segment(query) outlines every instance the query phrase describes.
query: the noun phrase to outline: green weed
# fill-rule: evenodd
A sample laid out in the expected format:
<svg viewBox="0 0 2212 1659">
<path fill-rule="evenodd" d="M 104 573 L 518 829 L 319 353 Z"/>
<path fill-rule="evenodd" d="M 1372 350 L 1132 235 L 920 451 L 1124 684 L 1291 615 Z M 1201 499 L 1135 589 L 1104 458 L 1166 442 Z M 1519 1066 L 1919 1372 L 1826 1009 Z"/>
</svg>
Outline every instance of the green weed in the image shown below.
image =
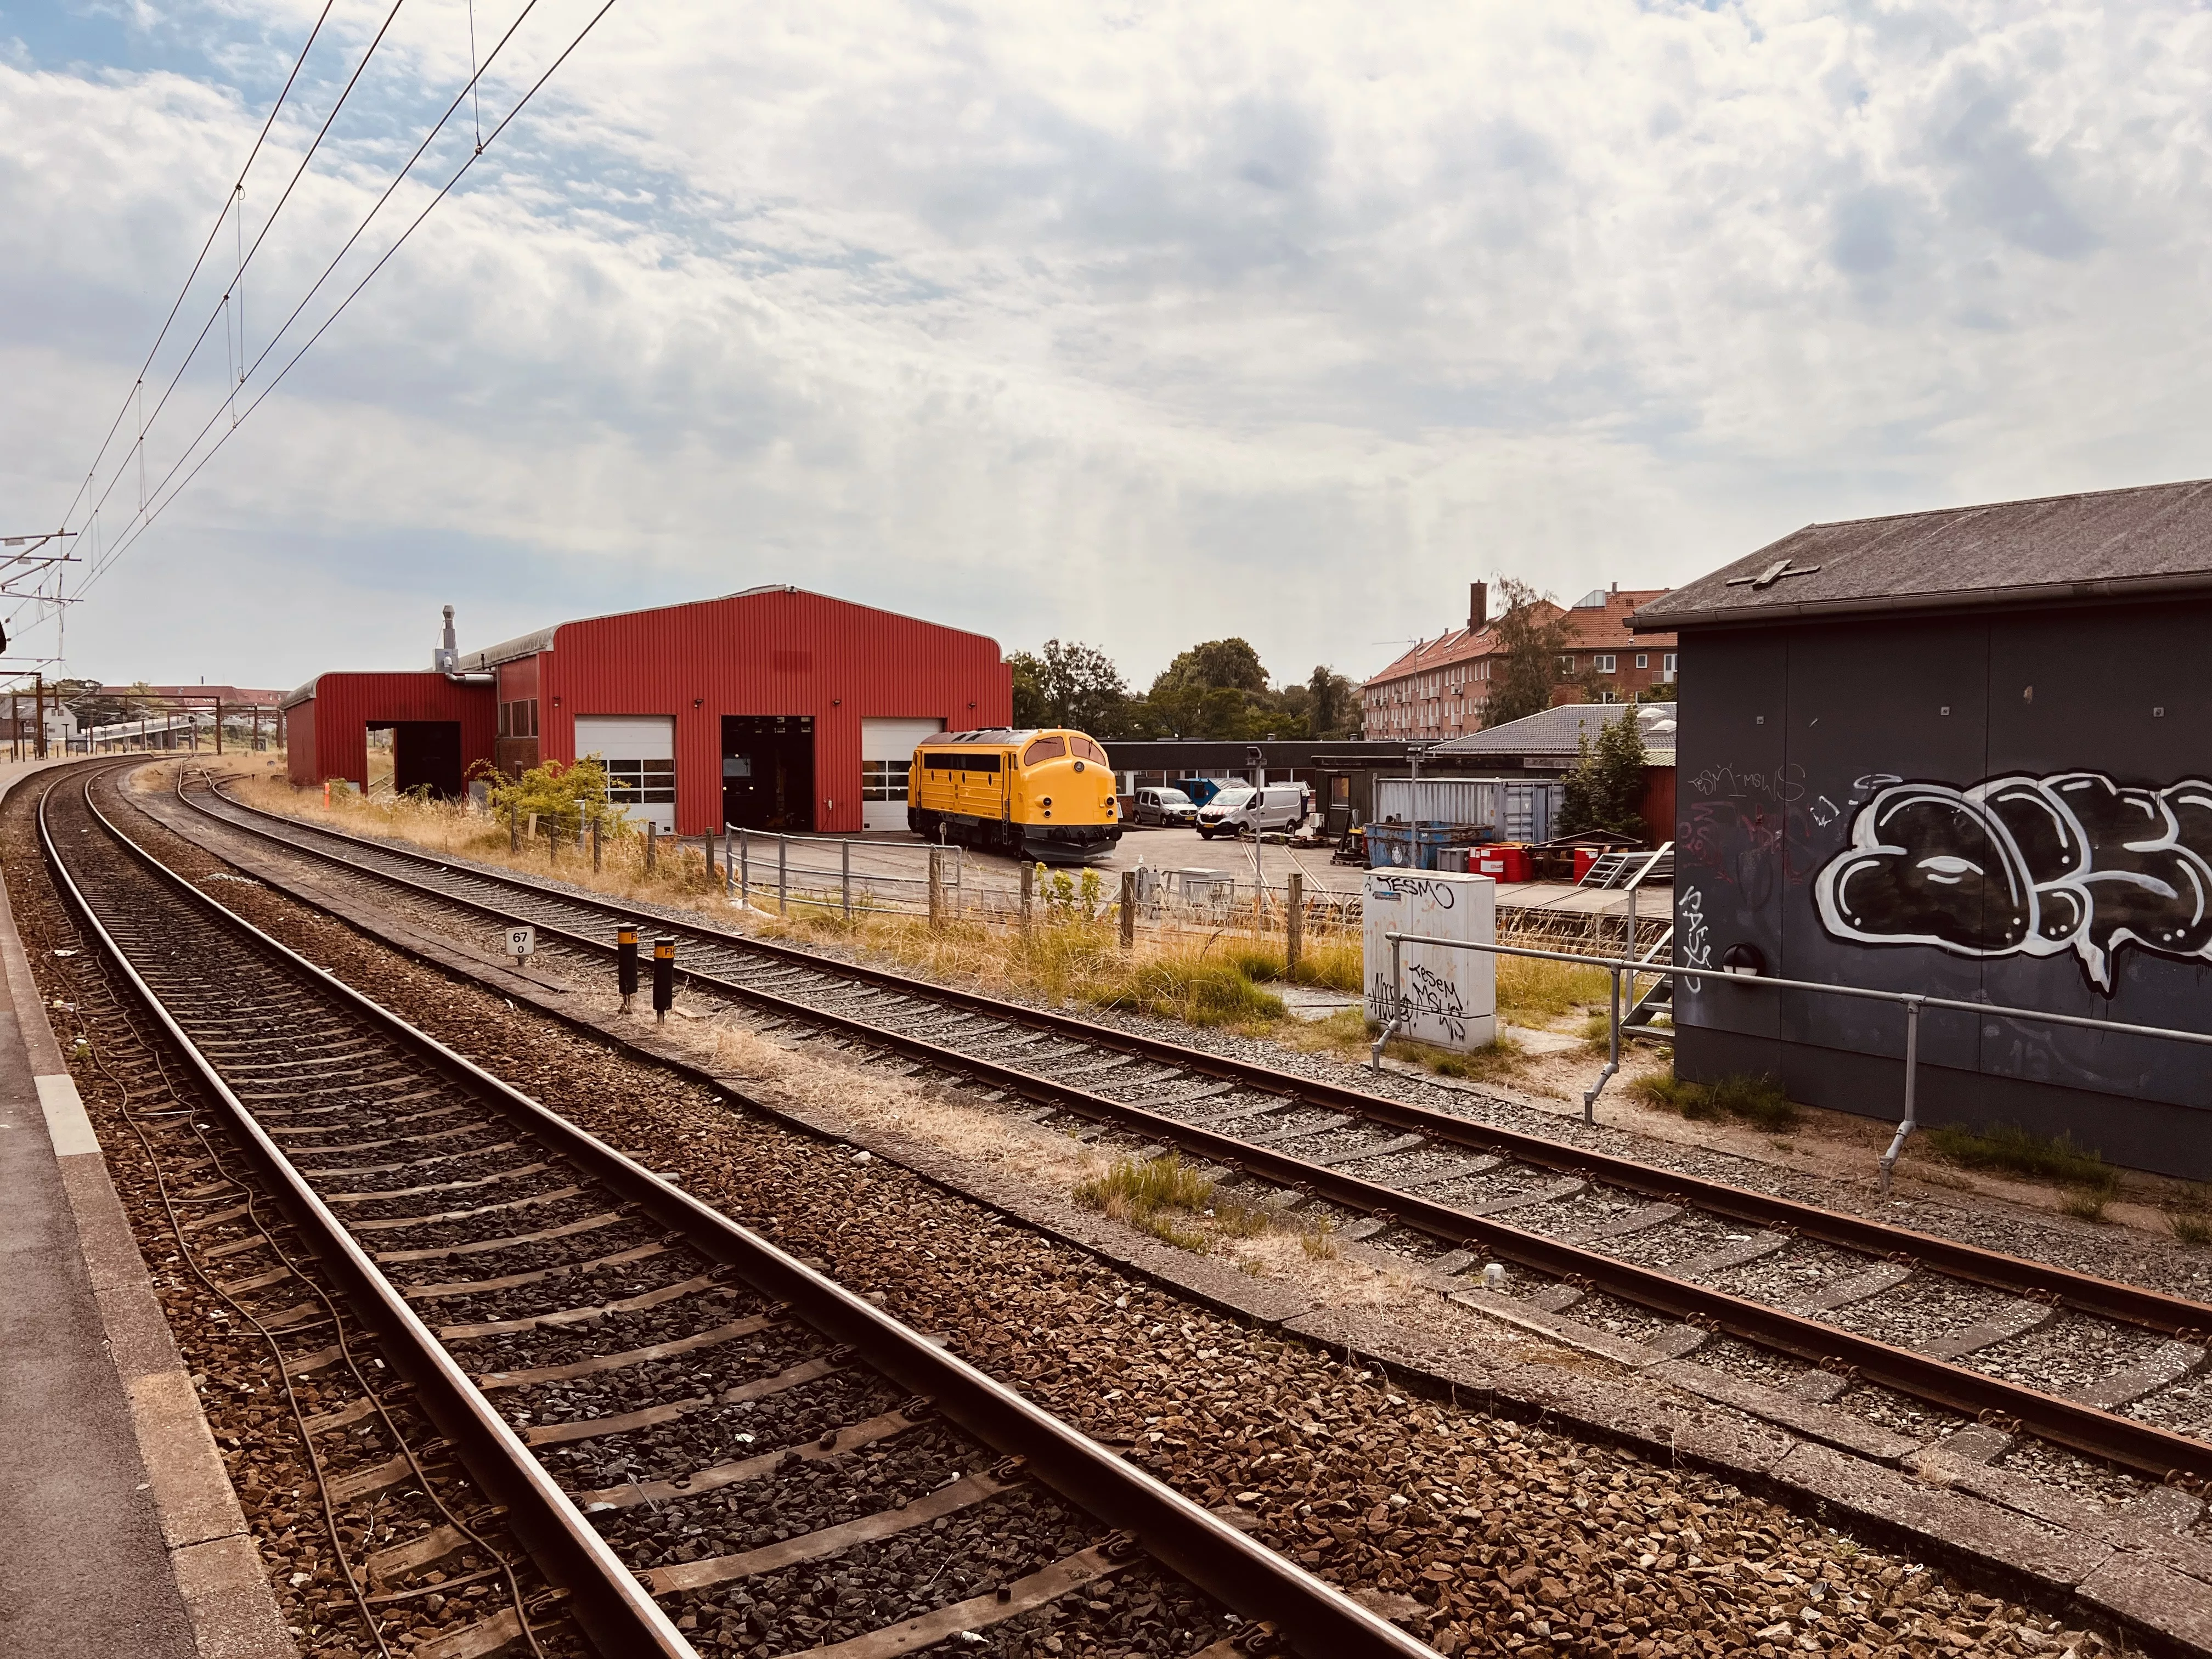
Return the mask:
<svg viewBox="0 0 2212 1659">
<path fill-rule="evenodd" d="M 1632 1096 L 1694 1121 L 1728 1116 L 1742 1119 L 1770 1131 L 1793 1127 L 1802 1115 L 1773 1078 L 1731 1075 L 1709 1085 L 1682 1080 L 1668 1073 L 1640 1077 L 1627 1086 Z"/>
<path fill-rule="evenodd" d="M 1182 1164 L 1178 1154 L 1141 1162 L 1126 1158 L 1115 1159 L 1104 1175 L 1077 1184 L 1073 1194 L 1077 1202 L 1194 1254 L 1206 1254 L 1210 1248 L 1209 1237 L 1196 1218 L 1212 1199 L 1213 1183 Z"/>
<path fill-rule="evenodd" d="M 2169 1229 L 2176 1241 L 2189 1247 L 2203 1247 L 2212 1243 L 2212 1218 L 2203 1215 L 2179 1211 L 2167 1211 L 2166 1219 Z"/>
<path fill-rule="evenodd" d="M 2061 1210 L 2067 1214 L 2089 1222 L 2102 1223 L 2107 1219 L 2105 1210 L 2112 1195 L 2112 1188 L 2108 1187 L 2076 1187 L 2069 1189 L 2061 1204 Z"/>
<path fill-rule="evenodd" d="M 1577 1007 L 1607 1003 L 1610 995 L 1610 976 L 1606 969 L 1533 958 L 1502 957 L 1497 958 L 1496 994 L 1498 1014 L 1518 1024 L 1529 1024 L 1562 1017 Z"/>
<path fill-rule="evenodd" d="M 2013 1125 L 1986 1125 L 1978 1129 L 1948 1124 L 1927 1127 L 1921 1132 L 1929 1146 L 1942 1158 L 1966 1167 L 2020 1175 L 2076 1188 L 2095 1189 L 2109 1195 L 2116 1184 L 2116 1176 L 2096 1152 L 2075 1147 L 2069 1137 L 2045 1138 Z"/>
</svg>

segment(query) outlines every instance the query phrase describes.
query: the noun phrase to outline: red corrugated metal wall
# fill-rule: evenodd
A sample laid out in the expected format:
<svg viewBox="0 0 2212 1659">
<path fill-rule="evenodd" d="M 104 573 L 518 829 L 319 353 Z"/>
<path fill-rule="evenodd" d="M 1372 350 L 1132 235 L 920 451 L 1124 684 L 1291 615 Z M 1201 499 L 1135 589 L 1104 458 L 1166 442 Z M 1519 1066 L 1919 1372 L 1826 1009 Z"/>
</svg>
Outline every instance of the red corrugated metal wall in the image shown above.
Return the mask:
<svg viewBox="0 0 2212 1659">
<path fill-rule="evenodd" d="M 331 672 L 318 677 L 313 700 L 291 710 L 288 771 L 294 784 L 309 786 L 343 777 L 365 787 L 367 775 L 367 731 L 369 724 L 398 721 L 459 721 L 463 771 L 479 759 L 490 762 L 496 723 L 496 698 L 492 686 L 457 684 L 438 672 Z"/>
<path fill-rule="evenodd" d="M 860 829 L 860 721 L 865 718 L 937 718 L 952 730 L 1006 725 L 1011 720 L 1011 676 L 995 642 L 985 636 L 810 592 L 779 590 L 562 624 L 551 651 L 537 657 L 543 753 L 572 761 L 576 715 L 659 714 L 675 716 L 678 830 L 690 835 L 719 830 L 721 817 L 720 720 L 723 715 L 805 715 L 815 721 L 815 823 L 820 831 L 851 832 Z"/>
<path fill-rule="evenodd" d="M 312 700 L 294 706 L 285 713 L 284 738 L 289 777 L 295 785 L 303 786 L 321 781 L 316 769 L 315 722 L 315 702 Z"/>
</svg>

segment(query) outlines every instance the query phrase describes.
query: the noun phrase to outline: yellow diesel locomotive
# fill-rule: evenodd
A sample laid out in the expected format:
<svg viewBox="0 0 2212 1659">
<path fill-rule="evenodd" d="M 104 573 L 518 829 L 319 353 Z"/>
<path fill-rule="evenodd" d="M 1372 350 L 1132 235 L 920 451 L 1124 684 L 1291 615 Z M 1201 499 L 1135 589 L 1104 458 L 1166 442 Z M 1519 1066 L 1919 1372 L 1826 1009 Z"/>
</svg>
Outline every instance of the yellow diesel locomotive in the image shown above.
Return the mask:
<svg viewBox="0 0 2212 1659">
<path fill-rule="evenodd" d="M 908 827 L 926 841 L 946 840 L 1023 858 L 1062 862 L 1102 854 L 1122 835 L 1114 778 L 1103 748 L 1084 733 L 1066 729 L 1024 730 L 997 728 L 939 735 L 916 747 L 909 775 Z"/>
</svg>

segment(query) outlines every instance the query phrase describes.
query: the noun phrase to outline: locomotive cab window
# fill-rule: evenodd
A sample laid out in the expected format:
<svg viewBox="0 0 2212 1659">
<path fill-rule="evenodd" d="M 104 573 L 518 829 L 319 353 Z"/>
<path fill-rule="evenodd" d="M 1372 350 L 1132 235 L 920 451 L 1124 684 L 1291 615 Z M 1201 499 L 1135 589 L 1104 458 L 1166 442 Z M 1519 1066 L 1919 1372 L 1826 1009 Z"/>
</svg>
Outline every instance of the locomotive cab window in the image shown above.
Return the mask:
<svg viewBox="0 0 2212 1659">
<path fill-rule="evenodd" d="M 1108 763 L 1108 757 L 1101 747 L 1087 738 L 1077 737 L 1071 741 L 1072 752 L 1076 756 L 1103 766 Z"/>
<path fill-rule="evenodd" d="M 1024 766 L 1034 766 L 1048 760 L 1065 757 L 1067 752 L 1066 740 L 1055 735 L 1037 738 L 1024 752 L 1021 762 Z"/>
</svg>

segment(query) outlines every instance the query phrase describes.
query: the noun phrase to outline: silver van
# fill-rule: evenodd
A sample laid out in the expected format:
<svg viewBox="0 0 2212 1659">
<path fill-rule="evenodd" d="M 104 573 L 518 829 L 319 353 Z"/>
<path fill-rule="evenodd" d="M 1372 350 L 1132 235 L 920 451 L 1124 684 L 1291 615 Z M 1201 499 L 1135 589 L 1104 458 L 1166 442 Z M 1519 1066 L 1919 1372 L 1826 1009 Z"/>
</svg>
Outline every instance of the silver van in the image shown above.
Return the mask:
<svg viewBox="0 0 2212 1659">
<path fill-rule="evenodd" d="M 1272 831 L 1288 831 L 1302 822 L 1310 811 L 1310 793 L 1304 784 L 1285 784 L 1256 787 L 1239 785 L 1224 787 L 1197 813 L 1197 830 L 1202 838 L 1210 839 L 1216 834 L 1255 835 Z"/>
</svg>

